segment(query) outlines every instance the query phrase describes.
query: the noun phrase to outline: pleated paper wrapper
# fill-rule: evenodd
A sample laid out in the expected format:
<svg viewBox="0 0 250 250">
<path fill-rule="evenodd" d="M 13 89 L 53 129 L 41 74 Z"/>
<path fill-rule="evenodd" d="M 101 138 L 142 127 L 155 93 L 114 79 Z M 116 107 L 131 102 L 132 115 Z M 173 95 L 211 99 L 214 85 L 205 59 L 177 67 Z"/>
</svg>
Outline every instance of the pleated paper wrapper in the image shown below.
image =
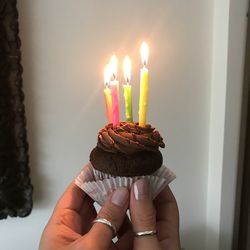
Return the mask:
<svg viewBox="0 0 250 250">
<path fill-rule="evenodd" d="M 82 170 L 75 180 L 75 184 L 91 197 L 95 201 L 100 205 L 103 205 L 106 199 L 112 191 L 120 187 L 125 187 L 130 188 L 133 183 L 139 179 L 144 178 L 150 183 L 152 195 L 154 199 L 170 182 L 172 182 L 177 176 L 169 169 L 164 165 L 151 175 L 131 177 L 114 176 L 101 172 L 97 170 L 92 167 L 91 163 L 86 164 Z"/>
</svg>

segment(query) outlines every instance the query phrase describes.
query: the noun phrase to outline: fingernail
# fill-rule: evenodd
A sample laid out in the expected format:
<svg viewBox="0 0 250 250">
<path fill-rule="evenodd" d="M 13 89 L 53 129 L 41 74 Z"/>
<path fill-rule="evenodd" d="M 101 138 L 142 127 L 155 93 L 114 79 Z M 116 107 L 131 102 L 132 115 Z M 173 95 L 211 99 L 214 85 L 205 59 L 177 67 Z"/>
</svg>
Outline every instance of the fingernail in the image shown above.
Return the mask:
<svg viewBox="0 0 250 250">
<path fill-rule="evenodd" d="M 111 202 L 116 205 L 122 207 L 125 205 L 128 200 L 129 194 L 127 189 L 123 187 L 121 187 L 117 189 L 113 192 L 111 200 Z"/>
<path fill-rule="evenodd" d="M 138 200 L 142 200 L 149 199 L 151 197 L 150 190 L 148 182 L 144 179 L 140 179 L 136 181 L 133 186 L 135 199 Z"/>
</svg>

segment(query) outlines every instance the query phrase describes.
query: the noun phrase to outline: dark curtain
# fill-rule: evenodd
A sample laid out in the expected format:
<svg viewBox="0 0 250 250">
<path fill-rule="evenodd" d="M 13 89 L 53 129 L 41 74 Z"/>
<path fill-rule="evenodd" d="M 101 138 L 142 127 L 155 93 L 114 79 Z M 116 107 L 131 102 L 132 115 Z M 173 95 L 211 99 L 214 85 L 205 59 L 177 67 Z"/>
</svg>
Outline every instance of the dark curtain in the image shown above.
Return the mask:
<svg viewBox="0 0 250 250">
<path fill-rule="evenodd" d="M 18 14 L 16 4 L 16 0 L 0 0 L 0 219 L 7 218 L 7 216 L 18 216 L 23 217 L 29 215 L 32 209 L 32 187 L 29 176 L 29 166 L 28 149 L 25 114 L 24 103 L 24 95 L 22 89 L 22 77 L 21 54 L 20 49 L 21 43 L 18 34 L 19 30 L 18 25 Z"/>
</svg>

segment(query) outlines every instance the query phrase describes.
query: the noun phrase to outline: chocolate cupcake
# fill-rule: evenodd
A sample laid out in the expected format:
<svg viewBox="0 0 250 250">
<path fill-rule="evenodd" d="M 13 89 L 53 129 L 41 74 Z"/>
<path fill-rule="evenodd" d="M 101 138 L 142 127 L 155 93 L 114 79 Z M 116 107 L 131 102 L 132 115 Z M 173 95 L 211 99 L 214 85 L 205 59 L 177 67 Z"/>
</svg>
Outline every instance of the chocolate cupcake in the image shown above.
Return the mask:
<svg viewBox="0 0 250 250">
<path fill-rule="evenodd" d="M 164 148 L 165 146 L 163 139 L 158 131 L 150 125 L 141 128 L 137 123 L 131 123 L 121 122 L 119 127 L 113 128 L 112 124 L 106 125 L 99 133 L 97 146 L 92 151 L 90 155 L 90 162 L 95 169 L 104 173 L 114 176 L 124 176 L 128 177 L 137 176 L 149 175 L 153 173 L 162 166 L 163 161 L 161 152 L 159 151 L 159 147 Z"/>
<path fill-rule="evenodd" d="M 111 191 L 121 187 L 131 188 L 132 184 L 139 178 L 145 178 L 148 182 L 151 189 L 152 197 L 155 198 L 163 189 L 167 185 L 175 178 L 175 174 L 172 171 L 162 164 L 163 159 L 158 147 L 165 147 L 163 140 L 158 131 L 156 131 L 150 124 L 145 127 L 141 127 L 136 123 L 130 123 L 122 122 L 119 127 L 113 128 L 112 124 L 107 125 L 99 132 L 97 145 L 92 151 L 90 155 L 90 163 L 84 166 L 81 172 L 75 181 L 76 185 L 89 195 L 96 202 L 101 205 L 103 205 Z"/>
</svg>

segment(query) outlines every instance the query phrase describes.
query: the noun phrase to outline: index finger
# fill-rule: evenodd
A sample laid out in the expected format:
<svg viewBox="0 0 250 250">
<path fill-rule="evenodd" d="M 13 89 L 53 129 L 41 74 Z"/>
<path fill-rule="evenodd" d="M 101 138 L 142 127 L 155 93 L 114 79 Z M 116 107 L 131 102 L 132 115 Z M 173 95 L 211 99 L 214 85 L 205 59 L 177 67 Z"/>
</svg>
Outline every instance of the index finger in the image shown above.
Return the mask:
<svg viewBox="0 0 250 250">
<path fill-rule="evenodd" d="M 63 209 L 68 209 L 76 211 L 78 213 L 79 213 L 83 204 L 84 198 L 85 200 L 86 193 L 78 187 L 75 183 L 75 181 L 73 181 L 68 187 L 63 194 L 57 203 L 55 210 L 55 211 Z"/>
<path fill-rule="evenodd" d="M 178 239 L 179 237 L 179 216 L 178 207 L 174 196 L 172 192 L 169 187 L 168 185 L 156 198 L 154 202 L 155 204 L 156 212 L 156 216 L 158 233 L 158 237 L 160 241 L 165 239 L 168 238 L 174 238 Z"/>
</svg>

